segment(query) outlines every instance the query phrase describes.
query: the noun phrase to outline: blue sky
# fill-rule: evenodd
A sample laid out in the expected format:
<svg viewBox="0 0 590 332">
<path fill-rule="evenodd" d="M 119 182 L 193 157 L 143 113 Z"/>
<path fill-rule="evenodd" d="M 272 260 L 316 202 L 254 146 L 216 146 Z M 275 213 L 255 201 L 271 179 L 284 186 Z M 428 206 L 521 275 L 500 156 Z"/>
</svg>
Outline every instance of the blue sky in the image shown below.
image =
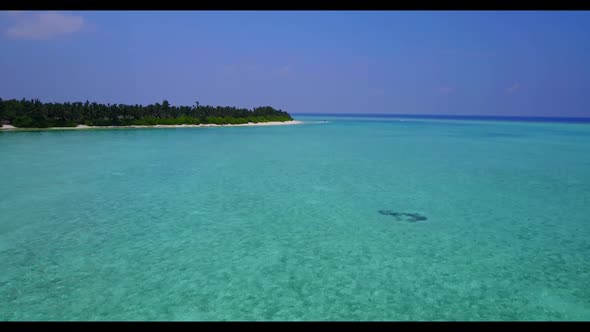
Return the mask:
<svg viewBox="0 0 590 332">
<path fill-rule="evenodd" d="M 192 105 L 197 100 L 202 104 L 248 107 L 268 105 L 294 113 L 376 113 L 553 116 L 571 116 L 590 117 L 590 12 L 403 11 L 300 11 L 231 11 L 87 12 L 0 12 L 0 98 L 38 98 L 44 101 L 94 101 L 106 103 L 153 103 L 166 99 L 176 105 Z"/>
</svg>

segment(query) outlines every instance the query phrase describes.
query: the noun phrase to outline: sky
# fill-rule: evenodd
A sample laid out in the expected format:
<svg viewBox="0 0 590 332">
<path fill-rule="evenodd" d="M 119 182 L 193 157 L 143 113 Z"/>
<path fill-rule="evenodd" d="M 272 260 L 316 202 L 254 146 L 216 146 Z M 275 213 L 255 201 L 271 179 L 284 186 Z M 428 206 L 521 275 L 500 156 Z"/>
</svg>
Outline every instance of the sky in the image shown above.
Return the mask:
<svg viewBox="0 0 590 332">
<path fill-rule="evenodd" d="M 174 105 L 204 104 L 242 107 L 271 106 L 293 113 L 362 113 L 590 117 L 590 11 L 219 11 L 94 11 L 67 12 L 0 11 L 0 99 L 37 98 L 45 102 L 92 101 L 103 103 L 148 104 L 167 100 Z"/>
</svg>

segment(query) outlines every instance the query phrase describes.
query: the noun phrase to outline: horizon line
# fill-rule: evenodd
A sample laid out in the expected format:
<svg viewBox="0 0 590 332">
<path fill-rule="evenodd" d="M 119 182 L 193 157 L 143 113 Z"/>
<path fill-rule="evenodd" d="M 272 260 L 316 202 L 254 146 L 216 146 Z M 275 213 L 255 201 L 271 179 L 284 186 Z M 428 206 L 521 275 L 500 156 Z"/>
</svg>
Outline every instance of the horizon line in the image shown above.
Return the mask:
<svg viewBox="0 0 590 332">
<path fill-rule="evenodd" d="M 553 116 L 519 115 L 486 115 L 464 114 L 418 114 L 396 113 L 321 113 L 299 112 L 289 112 L 289 114 L 296 115 L 304 115 L 341 116 L 381 116 L 418 117 L 462 117 L 485 118 L 517 118 L 524 119 L 522 118 L 535 119 L 581 119 L 590 121 L 590 116 L 580 116 L 576 117 L 568 116 Z"/>
</svg>

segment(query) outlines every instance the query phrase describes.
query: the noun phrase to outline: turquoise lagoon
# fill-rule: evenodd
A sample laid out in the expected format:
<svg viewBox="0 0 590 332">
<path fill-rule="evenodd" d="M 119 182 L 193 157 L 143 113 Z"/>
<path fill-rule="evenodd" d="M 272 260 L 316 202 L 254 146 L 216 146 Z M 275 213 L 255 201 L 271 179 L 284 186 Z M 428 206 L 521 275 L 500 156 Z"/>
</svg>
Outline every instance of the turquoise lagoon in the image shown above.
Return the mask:
<svg viewBox="0 0 590 332">
<path fill-rule="evenodd" d="M 0 132 L 0 320 L 509 320 L 590 320 L 590 124 L 458 120 L 298 116 L 305 124 L 291 126 Z M 379 210 L 426 215 L 427 221 L 409 222 L 380 214 Z"/>
</svg>

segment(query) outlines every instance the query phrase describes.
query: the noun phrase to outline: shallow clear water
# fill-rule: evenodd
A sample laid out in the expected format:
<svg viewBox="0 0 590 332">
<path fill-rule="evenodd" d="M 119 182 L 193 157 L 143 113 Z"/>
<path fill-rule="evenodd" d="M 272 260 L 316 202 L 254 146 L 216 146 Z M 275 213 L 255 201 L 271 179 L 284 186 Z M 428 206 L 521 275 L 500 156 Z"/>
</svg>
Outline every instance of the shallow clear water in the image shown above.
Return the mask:
<svg viewBox="0 0 590 332">
<path fill-rule="evenodd" d="M 307 123 L 296 126 L 15 132 L 0 132 L 0 320 L 590 320 L 590 124 L 566 124 L 432 120 L 299 117 Z M 418 222 L 399 221 L 379 210 L 422 214 L 429 219 Z M 315 123 L 324 118 L 330 123 Z"/>
</svg>

